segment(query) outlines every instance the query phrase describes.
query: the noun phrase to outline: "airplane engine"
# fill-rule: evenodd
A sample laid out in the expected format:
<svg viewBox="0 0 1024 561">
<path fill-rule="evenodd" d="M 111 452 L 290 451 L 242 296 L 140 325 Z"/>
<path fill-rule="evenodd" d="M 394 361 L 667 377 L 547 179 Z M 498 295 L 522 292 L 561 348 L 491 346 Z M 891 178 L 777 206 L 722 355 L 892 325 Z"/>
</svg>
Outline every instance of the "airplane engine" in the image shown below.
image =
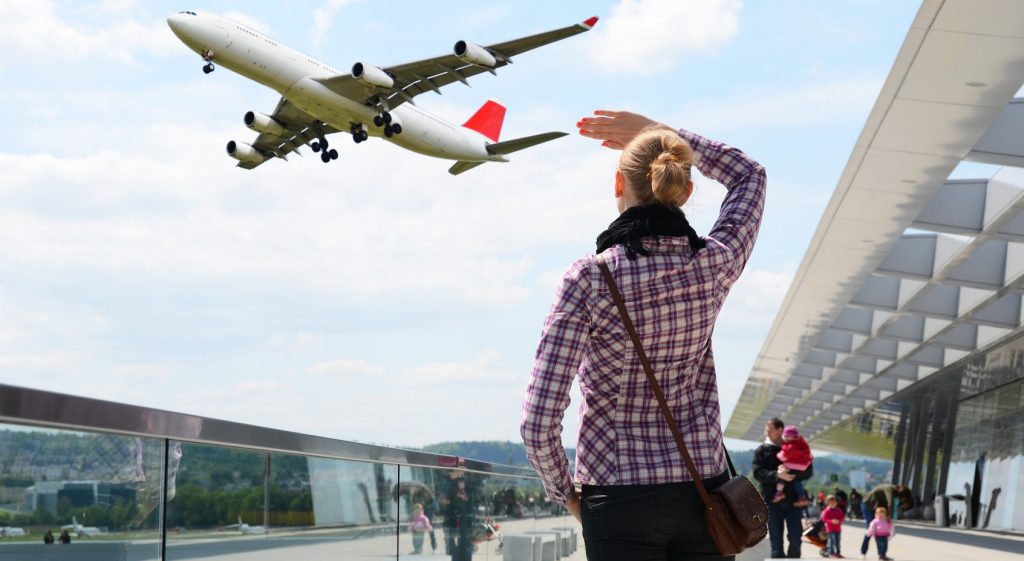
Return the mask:
<svg viewBox="0 0 1024 561">
<path fill-rule="evenodd" d="M 486 49 L 469 41 L 460 40 L 455 43 L 454 48 L 454 53 L 456 57 L 468 63 L 491 68 L 495 67 L 497 61 L 494 55 Z"/>
<path fill-rule="evenodd" d="M 226 150 L 228 155 L 240 161 L 255 163 L 261 163 L 267 158 L 248 144 L 232 140 L 227 143 Z"/>
<path fill-rule="evenodd" d="M 255 131 L 281 137 L 286 136 L 288 131 L 277 122 L 267 115 L 249 110 L 244 116 L 244 122 L 246 126 Z"/>
<path fill-rule="evenodd" d="M 360 62 L 358 62 L 353 65 L 351 73 L 354 78 L 366 84 L 382 88 L 389 89 L 394 86 L 394 82 L 393 78 L 380 68 L 370 65 L 366 65 Z"/>
</svg>

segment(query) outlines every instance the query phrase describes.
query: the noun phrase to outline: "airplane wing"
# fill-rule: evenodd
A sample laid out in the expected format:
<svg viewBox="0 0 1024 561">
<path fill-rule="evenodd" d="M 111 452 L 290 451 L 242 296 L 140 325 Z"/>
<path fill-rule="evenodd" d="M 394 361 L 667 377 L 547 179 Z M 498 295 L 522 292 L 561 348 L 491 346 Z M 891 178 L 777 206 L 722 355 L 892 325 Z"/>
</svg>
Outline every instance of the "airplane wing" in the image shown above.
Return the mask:
<svg viewBox="0 0 1024 561">
<path fill-rule="evenodd" d="M 286 159 L 287 155 L 297 150 L 304 145 L 317 138 L 312 124 L 315 119 L 292 104 L 282 97 L 270 117 L 286 130 L 286 134 L 282 136 L 261 132 L 251 144 L 253 148 L 267 156 L 267 159 L 260 162 L 239 161 L 237 166 L 246 169 L 253 169 L 273 157 Z M 324 124 L 324 134 L 330 134 L 339 130 Z"/>
<path fill-rule="evenodd" d="M 381 88 L 356 79 L 351 74 L 319 79 L 321 83 L 339 95 L 371 105 L 380 100 L 384 101 L 390 110 L 406 102 L 414 102 L 412 98 L 429 91 L 440 94 L 440 88 L 457 81 L 468 85 L 468 78 L 484 72 L 492 72 L 512 62 L 512 57 L 531 50 L 590 30 L 599 18 L 592 17 L 582 23 L 488 46 L 483 47 L 495 60 L 493 67 L 469 63 L 458 57 L 454 53 L 381 69 L 395 82 L 391 88 Z"/>
</svg>

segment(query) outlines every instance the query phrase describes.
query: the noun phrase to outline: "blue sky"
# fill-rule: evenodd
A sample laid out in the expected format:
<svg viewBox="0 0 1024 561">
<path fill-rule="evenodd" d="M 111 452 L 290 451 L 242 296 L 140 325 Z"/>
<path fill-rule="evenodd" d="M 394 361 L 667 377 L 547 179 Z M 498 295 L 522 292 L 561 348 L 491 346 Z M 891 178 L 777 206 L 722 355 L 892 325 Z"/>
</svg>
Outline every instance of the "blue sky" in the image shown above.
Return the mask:
<svg viewBox="0 0 1024 561">
<path fill-rule="evenodd" d="M 459 124 L 490 96 L 508 104 L 503 139 L 552 130 L 572 131 L 576 119 L 598 108 L 634 110 L 742 148 L 765 165 L 770 179 L 767 209 L 757 249 L 724 308 L 714 340 L 725 423 L 919 5 L 913 1 L 769 2 L 651 0 L 610 2 L 391 2 L 348 1 L 271 3 L 200 2 L 190 5 L 110 0 L 103 2 L 19 2 L 6 7 L 0 26 L 0 233 L 0 382 L 113 400 L 352 440 L 414 446 L 445 440 L 518 439 L 519 412 L 541 324 L 561 274 L 574 259 L 593 250 L 593 239 L 615 217 L 611 182 L 617 154 L 575 135 L 515 154 L 510 164 L 487 164 L 455 178 L 446 173 L 450 163 L 420 156 L 377 140 L 357 145 L 338 137 L 339 160 L 326 166 L 313 157 L 271 162 L 247 173 L 223 153 L 226 140 L 252 138 L 241 117 L 249 109 L 271 113 L 279 94 L 221 68 L 205 77 L 200 59 L 173 36 L 163 20 L 180 8 L 228 14 L 340 69 L 358 61 L 383 66 L 444 54 L 458 38 L 488 44 L 601 16 L 593 31 L 518 57 L 511 67 L 418 99 L 420 106 Z M 686 210 L 700 233 L 709 230 L 723 189 L 704 179 Z M 576 429 L 575 403 L 566 414 L 566 443 L 572 445 Z"/>
</svg>

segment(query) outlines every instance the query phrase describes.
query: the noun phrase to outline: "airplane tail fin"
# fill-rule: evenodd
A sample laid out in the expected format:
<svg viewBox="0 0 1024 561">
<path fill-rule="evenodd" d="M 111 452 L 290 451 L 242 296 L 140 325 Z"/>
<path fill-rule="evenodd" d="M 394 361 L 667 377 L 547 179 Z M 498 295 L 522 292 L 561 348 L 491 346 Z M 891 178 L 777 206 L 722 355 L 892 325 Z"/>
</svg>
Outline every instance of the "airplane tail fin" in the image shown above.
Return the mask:
<svg viewBox="0 0 1024 561">
<path fill-rule="evenodd" d="M 463 127 L 473 130 L 483 135 L 493 141 L 498 142 L 506 111 L 506 107 L 503 102 L 492 98 L 483 104 L 474 115 L 469 118 L 463 125 Z"/>
<path fill-rule="evenodd" d="M 491 144 L 486 147 L 488 152 L 492 155 L 505 155 L 565 136 L 568 133 L 560 132 L 549 132 Z M 486 162 L 482 161 L 459 161 L 448 170 L 453 175 L 457 175 L 469 170 Z"/>
</svg>

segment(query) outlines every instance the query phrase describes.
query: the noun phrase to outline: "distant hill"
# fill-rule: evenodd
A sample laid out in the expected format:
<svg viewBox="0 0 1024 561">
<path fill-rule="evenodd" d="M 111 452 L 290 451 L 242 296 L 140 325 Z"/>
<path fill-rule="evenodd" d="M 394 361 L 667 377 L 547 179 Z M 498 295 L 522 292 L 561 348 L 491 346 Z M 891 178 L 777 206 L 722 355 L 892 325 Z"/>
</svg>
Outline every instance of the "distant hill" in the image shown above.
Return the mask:
<svg viewBox="0 0 1024 561">
<path fill-rule="evenodd" d="M 860 457 L 831 454 L 817 457 L 814 461 L 814 477 L 807 486 L 814 489 L 827 488 L 837 484 L 844 486 L 849 486 L 849 471 L 856 469 L 863 469 L 869 473 L 869 480 L 878 483 L 884 482 L 892 467 L 892 462 Z M 432 444 L 422 447 L 423 451 L 433 453 L 458 456 L 493 463 L 521 467 L 530 467 L 526 458 L 525 448 L 521 442 L 503 441 L 456 441 Z M 744 475 L 752 476 L 752 465 L 754 450 L 730 450 L 730 455 L 737 470 Z M 566 452 L 572 462 L 575 457 L 575 449 L 567 447 Z"/>
</svg>

